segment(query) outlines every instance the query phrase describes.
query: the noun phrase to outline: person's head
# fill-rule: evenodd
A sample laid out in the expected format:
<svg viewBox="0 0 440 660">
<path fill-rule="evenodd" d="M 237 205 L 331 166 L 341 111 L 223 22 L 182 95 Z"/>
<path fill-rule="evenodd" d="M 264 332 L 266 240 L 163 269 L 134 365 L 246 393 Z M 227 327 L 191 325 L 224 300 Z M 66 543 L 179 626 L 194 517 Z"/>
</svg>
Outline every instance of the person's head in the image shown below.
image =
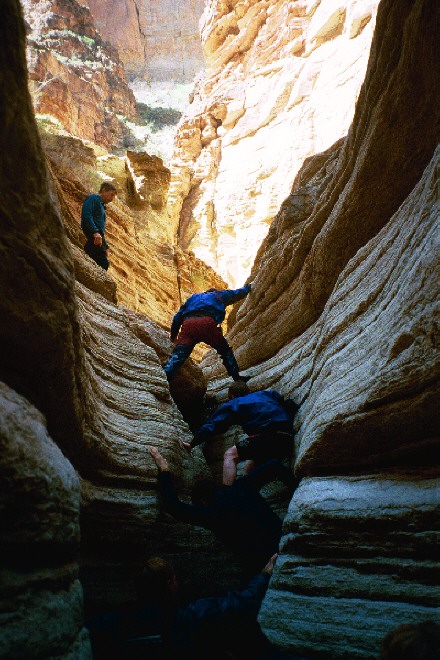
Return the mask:
<svg viewBox="0 0 440 660">
<path fill-rule="evenodd" d="M 214 496 L 217 487 L 214 481 L 210 479 L 201 479 L 194 484 L 191 491 L 191 499 L 194 505 L 208 506 L 212 503 Z"/>
<path fill-rule="evenodd" d="M 102 183 L 99 190 L 99 193 L 104 204 L 112 202 L 117 193 L 117 189 L 112 183 L 107 181 Z"/>
<path fill-rule="evenodd" d="M 380 660 L 432 660 L 435 658 L 440 658 L 440 623 L 433 621 L 426 621 L 416 624 L 403 624 L 392 630 L 382 639 Z"/>
<path fill-rule="evenodd" d="M 229 399 L 231 399 L 239 397 L 244 396 L 250 393 L 250 390 L 246 382 L 242 381 L 235 381 L 229 388 L 228 393 Z"/>
<path fill-rule="evenodd" d="M 161 557 L 156 556 L 148 559 L 137 577 L 136 588 L 137 597 L 139 603 L 170 603 L 174 601 L 178 588 L 178 584 L 174 568 L 171 562 Z"/>
</svg>

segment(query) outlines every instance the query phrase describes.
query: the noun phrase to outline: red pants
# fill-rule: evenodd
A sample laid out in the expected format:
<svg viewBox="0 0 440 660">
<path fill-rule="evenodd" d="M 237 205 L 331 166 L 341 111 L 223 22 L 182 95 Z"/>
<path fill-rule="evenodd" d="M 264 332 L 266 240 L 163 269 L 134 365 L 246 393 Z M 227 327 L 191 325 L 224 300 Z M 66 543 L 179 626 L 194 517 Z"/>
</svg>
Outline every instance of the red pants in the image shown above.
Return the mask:
<svg viewBox="0 0 440 660">
<path fill-rule="evenodd" d="M 212 317 L 206 316 L 204 317 L 190 317 L 184 320 L 179 333 L 176 345 L 183 345 L 193 348 L 198 342 L 204 342 L 216 350 L 221 354 L 230 347 L 222 334 L 222 330 L 217 325 L 215 321 Z"/>
</svg>

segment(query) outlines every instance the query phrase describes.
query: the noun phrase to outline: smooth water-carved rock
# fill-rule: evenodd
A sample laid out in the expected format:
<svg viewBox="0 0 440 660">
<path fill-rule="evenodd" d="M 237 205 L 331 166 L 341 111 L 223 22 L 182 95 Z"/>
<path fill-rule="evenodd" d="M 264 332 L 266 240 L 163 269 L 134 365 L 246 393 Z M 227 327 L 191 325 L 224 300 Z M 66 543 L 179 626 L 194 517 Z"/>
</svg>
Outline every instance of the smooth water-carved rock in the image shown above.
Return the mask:
<svg viewBox="0 0 440 660">
<path fill-rule="evenodd" d="M 48 434 L 44 417 L 25 399 L 0 382 L 0 472 L 2 476 L 0 489 L 1 531 L 1 554 L 2 560 L 0 598 L 2 604 L 0 616 L 0 657 L 69 657 L 76 648 L 77 657 L 92 658 L 88 635 L 83 628 L 83 593 L 78 577 L 79 569 L 77 560 L 80 536 L 79 518 L 80 502 L 80 484 L 74 469 Z"/>
<path fill-rule="evenodd" d="M 438 510 L 439 502 L 438 471 L 431 468 L 414 474 L 414 470 L 347 477 L 308 478 L 303 480 L 290 505 L 284 526 L 284 534 L 274 574 L 260 614 L 260 620 L 266 633 L 273 642 L 289 649 L 327 653 L 332 657 L 357 658 L 378 658 L 381 640 L 385 634 L 402 623 L 415 623 L 425 620 L 436 620 L 440 612 L 440 589 L 433 586 L 437 570 L 435 548 L 438 542 Z"/>
</svg>

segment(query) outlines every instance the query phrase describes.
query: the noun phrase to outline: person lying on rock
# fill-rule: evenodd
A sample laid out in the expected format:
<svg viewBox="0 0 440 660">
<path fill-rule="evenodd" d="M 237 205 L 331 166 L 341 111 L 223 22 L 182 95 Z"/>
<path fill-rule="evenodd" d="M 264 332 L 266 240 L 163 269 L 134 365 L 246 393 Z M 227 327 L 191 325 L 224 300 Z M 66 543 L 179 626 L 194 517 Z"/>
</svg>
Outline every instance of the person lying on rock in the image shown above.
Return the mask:
<svg viewBox="0 0 440 660">
<path fill-rule="evenodd" d="M 247 575 L 252 575 L 260 570 L 278 549 L 282 528 L 282 521 L 259 492 L 264 485 L 274 480 L 280 480 L 292 490 L 296 483 L 291 471 L 276 459 L 268 462 L 243 477 L 236 479 L 234 483 L 229 485 L 217 485 L 212 479 L 202 479 L 195 483 L 191 492 L 192 505 L 180 500 L 175 489 L 167 460 L 161 454 L 157 448 L 150 447 L 149 451 L 159 470 L 159 488 L 164 510 L 178 520 L 211 530 L 226 547 L 239 557 L 243 564 Z"/>
<path fill-rule="evenodd" d="M 249 655 L 230 655 L 228 647 L 237 647 L 240 635 L 246 635 L 246 628 L 259 629 L 259 646 L 252 658 L 264 658 L 263 653 L 272 647 L 259 628 L 256 619 L 271 576 L 277 555 L 275 553 L 258 574 L 254 575 L 243 590 L 231 590 L 225 596 L 200 598 L 182 607 L 178 606 L 179 585 L 172 563 L 161 557 L 152 557 L 146 561 L 136 580 L 137 604 L 123 612 L 105 613 L 86 623 L 90 633 L 94 659 L 122 658 L 131 660 L 143 658 L 154 660 L 184 659 L 189 660 L 240 658 L 247 660 Z M 216 634 L 216 646 L 212 648 L 212 634 Z M 224 633 L 223 638 L 219 635 L 220 630 Z"/>
<path fill-rule="evenodd" d="M 203 293 L 191 295 L 173 317 L 170 333 L 171 339 L 176 345 L 170 358 L 163 366 L 167 379 L 171 381 L 191 354 L 196 344 L 203 342 L 215 349 L 221 357 L 228 374 L 236 381 L 248 381 L 248 377 L 240 376 L 237 362 L 232 349 L 223 335 L 220 325 L 225 317 L 226 307 L 244 298 L 250 292 L 251 284 L 247 284 L 243 287 L 235 290 L 222 290 L 210 289 Z"/>
<path fill-rule="evenodd" d="M 81 228 L 87 239 L 83 250 L 101 267 L 108 271 L 109 263 L 107 256 L 108 245 L 105 238 L 106 216 L 106 204 L 112 202 L 117 193 L 116 187 L 111 182 L 103 182 L 100 187 L 99 194 L 92 194 L 87 197 L 82 206 L 81 219 Z"/>
<path fill-rule="evenodd" d="M 201 426 L 190 443 L 182 441 L 183 447 L 189 452 L 196 446 L 225 431 L 233 425 L 239 425 L 248 436 L 225 452 L 223 468 L 223 483 L 230 486 L 236 479 L 237 463 L 246 460 L 245 473 L 271 458 L 286 458 L 292 456 L 293 446 L 293 420 L 298 407 L 292 399 L 285 399 L 277 392 L 273 390 L 251 392 L 246 382 L 237 382 L 232 384 L 228 391 L 229 401 L 222 404 L 206 423 Z"/>
</svg>

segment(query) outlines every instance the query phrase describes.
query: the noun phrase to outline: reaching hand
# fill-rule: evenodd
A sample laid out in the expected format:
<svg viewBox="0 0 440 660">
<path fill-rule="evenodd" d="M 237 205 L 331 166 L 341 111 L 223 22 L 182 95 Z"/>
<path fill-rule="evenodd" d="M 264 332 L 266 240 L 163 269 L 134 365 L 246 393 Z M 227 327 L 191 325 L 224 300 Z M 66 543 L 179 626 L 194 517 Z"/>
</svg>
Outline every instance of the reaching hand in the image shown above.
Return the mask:
<svg viewBox="0 0 440 660">
<path fill-rule="evenodd" d="M 192 449 L 191 444 L 183 440 L 184 439 L 180 437 L 178 438 L 179 444 L 188 454 L 191 454 Z"/>
<path fill-rule="evenodd" d="M 262 570 L 261 572 L 269 575 L 270 577 L 272 574 L 275 562 L 278 556 L 278 554 L 274 554 L 266 565 Z"/>
<path fill-rule="evenodd" d="M 156 465 L 161 472 L 165 471 L 169 471 L 169 466 L 168 462 L 161 454 L 157 448 L 153 447 L 149 447 L 148 450 L 154 461 L 155 461 Z"/>
</svg>

